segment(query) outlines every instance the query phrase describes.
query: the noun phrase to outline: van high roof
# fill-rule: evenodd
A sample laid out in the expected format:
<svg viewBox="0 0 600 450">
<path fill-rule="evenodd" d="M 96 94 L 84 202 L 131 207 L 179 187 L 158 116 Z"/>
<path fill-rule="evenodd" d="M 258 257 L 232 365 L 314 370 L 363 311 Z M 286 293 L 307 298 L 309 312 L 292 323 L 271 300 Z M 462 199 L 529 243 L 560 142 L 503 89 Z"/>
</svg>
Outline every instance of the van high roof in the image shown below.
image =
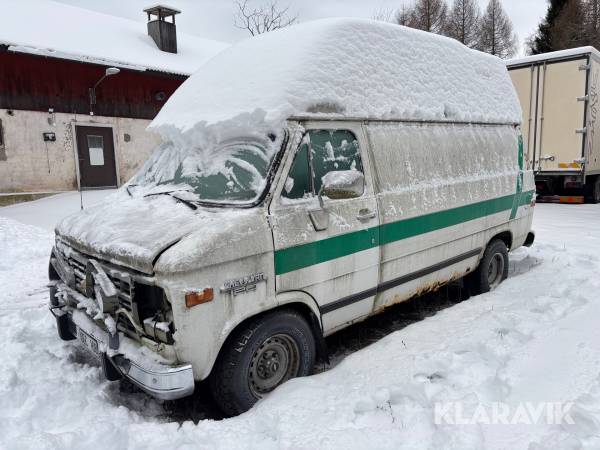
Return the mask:
<svg viewBox="0 0 600 450">
<path fill-rule="evenodd" d="M 184 83 L 164 107 L 152 124 L 153 128 L 188 130 L 196 126 L 203 127 L 227 121 L 246 124 L 262 122 L 272 124 L 292 116 L 311 114 L 320 116 L 495 123 L 521 123 L 521 112 L 518 100 L 504 63 L 498 58 L 472 50 L 451 39 L 396 25 L 362 19 L 337 18 L 309 22 L 244 40 L 221 52 Z"/>
</svg>

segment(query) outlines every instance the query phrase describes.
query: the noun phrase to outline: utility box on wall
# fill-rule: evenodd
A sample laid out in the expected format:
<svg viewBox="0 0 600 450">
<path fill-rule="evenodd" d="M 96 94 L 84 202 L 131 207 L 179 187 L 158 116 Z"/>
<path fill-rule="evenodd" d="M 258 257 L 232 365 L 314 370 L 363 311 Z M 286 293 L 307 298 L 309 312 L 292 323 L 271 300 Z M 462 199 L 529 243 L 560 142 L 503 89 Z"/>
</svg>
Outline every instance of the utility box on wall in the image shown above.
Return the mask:
<svg viewBox="0 0 600 450">
<path fill-rule="evenodd" d="M 43 134 L 43 138 L 44 142 L 55 142 L 56 140 L 56 136 L 54 132 L 44 132 Z"/>
</svg>

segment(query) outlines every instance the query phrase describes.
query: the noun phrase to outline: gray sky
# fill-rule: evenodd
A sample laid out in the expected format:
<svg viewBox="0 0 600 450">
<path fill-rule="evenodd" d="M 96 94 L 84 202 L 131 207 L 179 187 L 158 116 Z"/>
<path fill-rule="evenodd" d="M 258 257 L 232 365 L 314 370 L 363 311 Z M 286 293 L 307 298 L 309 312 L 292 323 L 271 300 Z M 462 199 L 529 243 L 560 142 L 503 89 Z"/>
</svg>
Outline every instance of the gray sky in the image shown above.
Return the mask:
<svg viewBox="0 0 600 450">
<path fill-rule="evenodd" d="M 234 27 L 233 22 L 233 0 L 166 0 L 164 3 L 182 10 L 182 14 L 177 17 L 178 29 L 187 33 L 222 41 L 233 42 L 247 36 L 245 32 Z M 300 22 L 320 18 L 339 16 L 371 17 L 375 10 L 391 8 L 396 9 L 404 3 L 410 4 L 410 0 L 295 0 L 280 0 L 281 5 L 289 4 L 291 11 L 297 12 Z M 546 0 L 503 0 L 503 4 L 512 21 L 521 42 L 532 33 L 547 9 Z M 63 2 L 95 10 L 136 20 L 146 21 L 142 9 L 150 4 L 156 4 L 157 0 L 58 0 Z M 483 10 L 488 0 L 479 0 Z M 263 0 L 251 0 L 258 4 Z"/>
</svg>

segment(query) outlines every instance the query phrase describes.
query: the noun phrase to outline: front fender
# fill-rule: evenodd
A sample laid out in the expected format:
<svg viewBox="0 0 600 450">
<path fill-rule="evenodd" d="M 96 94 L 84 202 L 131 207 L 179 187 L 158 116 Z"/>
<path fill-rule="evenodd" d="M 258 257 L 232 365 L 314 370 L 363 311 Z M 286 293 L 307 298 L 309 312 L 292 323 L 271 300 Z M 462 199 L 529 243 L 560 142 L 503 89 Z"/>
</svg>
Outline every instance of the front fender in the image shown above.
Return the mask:
<svg viewBox="0 0 600 450">
<path fill-rule="evenodd" d="M 308 307 L 312 312 L 314 316 L 317 320 L 321 331 L 323 330 L 321 313 L 317 303 L 313 297 L 303 291 L 287 291 L 289 292 L 278 293 L 276 296 L 276 302 L 279 307 L 299 303 L 304 305 Z"/>
</svg>

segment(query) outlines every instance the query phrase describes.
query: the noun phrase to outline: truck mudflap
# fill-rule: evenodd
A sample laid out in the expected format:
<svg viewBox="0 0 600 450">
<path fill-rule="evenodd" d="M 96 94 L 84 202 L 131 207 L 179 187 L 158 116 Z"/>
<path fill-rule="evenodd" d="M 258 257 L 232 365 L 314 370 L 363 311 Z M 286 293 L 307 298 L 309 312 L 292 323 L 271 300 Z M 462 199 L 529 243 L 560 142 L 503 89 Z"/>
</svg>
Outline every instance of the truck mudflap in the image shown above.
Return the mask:
<svg viewBox="0 0 600 450">
<path fill-rule="evenodd" d="M 100 360 L 105 377 L 110 381 L 114 381 L 123 377 L 153 397 L 163 400 L 173 400 L 191 395 L 195 386 L 192 367 L 190 364 L 176 365 L 161 364 L 139 351 L 144 346 L 122 335 L 120 344 L 135 354 L 135 359 L 127 356 L 123 353 L 109 349 L 110 335 L 97 325 L 81 311 L 69 309 L 63 305 L 55 305 L 56 301 L 51 301 L 50 310 L 55 317 L 59 336 L 64 340 L 78 340 L 80 344 L 93 354 Z"/>
</svg>

